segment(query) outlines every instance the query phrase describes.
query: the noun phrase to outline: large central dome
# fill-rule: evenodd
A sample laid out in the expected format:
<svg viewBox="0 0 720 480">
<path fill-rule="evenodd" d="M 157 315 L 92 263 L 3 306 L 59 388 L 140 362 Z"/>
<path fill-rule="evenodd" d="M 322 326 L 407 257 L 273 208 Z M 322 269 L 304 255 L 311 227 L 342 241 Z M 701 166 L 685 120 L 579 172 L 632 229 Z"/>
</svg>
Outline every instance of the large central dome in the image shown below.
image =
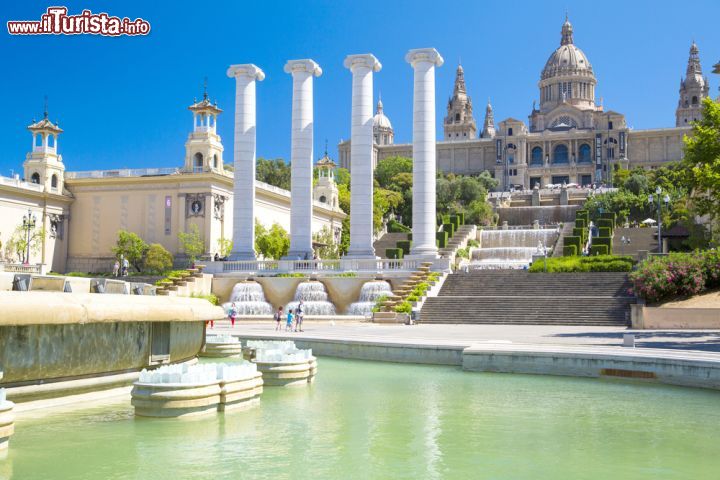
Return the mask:
<svg viewBox="0 0 720 480">
<path fill-rule="evenodd" d="M 594 92 L 596 81 L 592 66 L 584 52 L 573 43 L 573 26 L 566 17 L 561 32 L 561 40 L 560 45 L 549 57 L 542 71 L 539 86 L 541 111 L 547 112 L 565 103 L 570 104 L 581 109 L 595 109 L 594 98 Z"/>
</svg>

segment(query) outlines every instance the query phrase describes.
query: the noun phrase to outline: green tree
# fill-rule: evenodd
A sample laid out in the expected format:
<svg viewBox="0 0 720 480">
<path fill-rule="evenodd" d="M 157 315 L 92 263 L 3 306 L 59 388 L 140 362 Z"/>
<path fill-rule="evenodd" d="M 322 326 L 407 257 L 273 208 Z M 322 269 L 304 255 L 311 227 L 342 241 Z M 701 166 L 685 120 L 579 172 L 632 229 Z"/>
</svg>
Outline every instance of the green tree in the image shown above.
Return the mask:
<svg viewBox="0 0 720 480">
<path fill-rule="evenodd" d="M 327 226 L 323 226 L 321 230 L 313 235 L 313 241 L 324 245 L 316 247 L 316 252 L 319 258 L 324 259 L 337 259 L 340 255 L 339 246 L 336 242 L 332 231 Z"/>
<path fill-rule="evenodd" d="M 694 123 L 692 136 L 685 136 L 685 155 L 683 163 L 688 175 L 687 179 L 692 190 L 692 201 L 698 213 L 702 215 L 709 215 L 715 220 L 720 219 L 720 105 L 709 98 L 703 99 L 703 111 L 701 120 Z"/>
<path fill-rule="evenodd" d="M 279 158 L 272 160 L 262 158 L 258 158 L 256 169 L 257 174 L 256 179 L 274 186 L 288 190 L 290 190 L 291 182 L 291 169 L 290 165 Z"/>
<path fill-rule="evenodd" d="M 491 225 L 493 222 L 493 210 L 491 205 L 484 199 L 480 200 L 476 200 L 470 203 L 465 211 L 466 215 L 466 223 L 478 225 Z"/>
<path fill-rule="evenodd" d="M 277 223 L 273 224 L 270 229 L 267 229 L 256 220 L 255 231 L 255 248 L 257 252 L 267 259 L 273 259 L 277 260 L 287 255 L 290 245 L 290 239 L 289 235 L 282 226 Z"/>
<path fill-rule="evenodd" d="M 112 247 L 112 252 L 118 257 L 123 256 L 136 271 L 141 272 L 144 266 L 145 259 L 149 246 L 140 236 L 135 233 L 124 230 L 119 230 L 115 247 Z"/>
<path fill-rule="evenodd" d="M 29 262 L 31 258 L 27 258 L 28 252 L 28 232 L 23 227 L 21 223 L 16 228 L 5 246 L 5 257 L 10 261 L 16 258 L 18 262 Z M 46 234 L 44 228 L 40 227 L 41 222 L 37 221 L 34 229 L 30 231 L 29 239 L 30 255 L 39 253 Z"/>
<path fill-rule="evenodd" d="M 144 271 L 150 273 L 161 274 L 171 269 L 173 265 L 173 256 L 160 244 L 156 243 L 150 245 L 147 251 L 144 262 Z"/>
<path fill-rule="evenodd" d="M 191 263 L 194 263 L 199 257 L 205 253 L 205 241 L 199 230 L 198 226 L 195 224 L 191 224 L 188 232 L 178 232 L 178 240 L 182 249 L 189 259 Z"/>
<path fill-rule="evenodd" d="M 347 169 L 343 168 L 337 168 L 335 175 L 335 180 L 338 186 L 341 185 L 350 185 L 350 173 Z"/>
<path fill-rule="evenodd" d="M 389 189 L 393 178 L 400 173 L 408 173 L 412 174 L 412 159 L 405 157 L 395 156 L 380 160 L 377 164 L 375 172 L 375 179 L 379 182 L 380 187 Z"/>
<path fill-rule="evenodd" d="M 232 251 L 233 245 L 232 239 L 222 237 L 218 239 L 218 253 L 220 257 L 224 258 L 229 256 Z"/>
<path fill-rule="evenodd" d="M 650 183 L 647 175 L 636 173 L 632 173 L 627 179 L 624 183 L 624 188 L 636 195 L 640 195 L 647 192 L 649 188 Z"/>
<path fill-rule="evenodd" d="M 373 194 L 373 227 L 376 232 L 382 230 L 383 220 L 391 211 L 395 211 L 403 201 L 403 197 L 401 193 L 381 188 L 375 188 Z"/>
</svg>

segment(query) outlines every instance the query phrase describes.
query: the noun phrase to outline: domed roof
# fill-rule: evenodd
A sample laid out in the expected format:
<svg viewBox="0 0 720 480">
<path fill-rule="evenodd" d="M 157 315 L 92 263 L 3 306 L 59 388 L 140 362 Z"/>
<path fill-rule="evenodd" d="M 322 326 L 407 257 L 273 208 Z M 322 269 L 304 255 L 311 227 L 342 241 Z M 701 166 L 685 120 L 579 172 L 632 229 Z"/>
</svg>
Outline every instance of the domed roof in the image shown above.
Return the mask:
<svg viewBox="0 0 720 480">
<path fill-rule="evenodd" d="M 592 67 L 587 57 L 581 49 L 574 45 L 573 40 L 573 28 L 567 17 L 563 25 L 561 35 L 561 45 L 551 54 L 544 67 L 541 76 L 542 79 L 563 75 L 573 75 L 594 76 Z"/>
<path fill-rule="evenodd" d="M 381 100 L 378 100 L 376 115 L 373 118 L 373 128 L 377 128 L 386 129 L 392 130 L 392 126 L 390 121 L 388 117 L 383 113 L 383 105 Z"/>
</svg>

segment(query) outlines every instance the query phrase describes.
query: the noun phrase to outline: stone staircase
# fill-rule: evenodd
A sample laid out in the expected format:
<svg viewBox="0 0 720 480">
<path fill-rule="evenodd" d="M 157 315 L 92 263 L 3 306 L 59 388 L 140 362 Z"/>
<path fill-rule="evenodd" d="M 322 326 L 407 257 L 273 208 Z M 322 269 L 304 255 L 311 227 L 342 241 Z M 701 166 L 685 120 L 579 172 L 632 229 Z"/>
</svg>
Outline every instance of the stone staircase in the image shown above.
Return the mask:
<svg viewBox="0 0 720 480">
<path fill-rule="evenodd" d="M 636 300 L 626 292 L 630 286 L 626 274 L 613 272 L 563 273 L 541 274 L 518 270 L 482 270 L 449 275 L 437 297 L 429 297 L 424 303 L 420 318 L 422 323 L 455 324 L 493 324 L 542 325 L 625 326 L 629 324 L 630 306 Z"/>
<path fill-rule="evenodd" d="M 394 307 L 404 301 L 412 291 L 418 284 L 427 280 L 432 266 L 434 262 L 423 262 L 418 269 L 411 274 L 398 288 L 394 289 L 393 295 L 389 296 L 381 305 L 382 311 L 388 312 L 393 311 Z"/>
<path fill-rule="evenodd" d="M 397 241 L 403 241 L 408 239 L 408 233 L 393 233 L 387 232 L 380 238 L 374 242 L 373 246 L 375 250 L 375 255 L 382 258 L 386 258 L 386 249 L 391 248 L 396 248 Z"/>
<path fill-rule="evenodd" d="M 476 233 L 477 230 L 475 225 L 461 225 L 459 228 L 449 240 L 445 248 L 439 249 L 439 255 L 442 257 L 453 257 L 457 250 L 465 245 L 472 235 Z"/>
<path fill-rule="evenodd" d="M 658 248 L 657 235 L 657 228 L 617 228 L 614 230 L 613 245 L 613 254 L 620 255 L 622 254 L 636 257 L 639 250 L 645 250 L 651 252 L 657 252 Z M 624 246 L 621 240 L 623 236 L 630 239 L 630 243 Z"/>
<path fill-rule="evenodd" d="M 564 222 L 563 227 L 559 233 L 559 236 L 552 253 L 552 257 L 563 257 L 564 239 L 565 236 L 569 236 L 573 234 L 573 230 L 575 226 L 575 221 L 569 222 Z"/>
</svg>

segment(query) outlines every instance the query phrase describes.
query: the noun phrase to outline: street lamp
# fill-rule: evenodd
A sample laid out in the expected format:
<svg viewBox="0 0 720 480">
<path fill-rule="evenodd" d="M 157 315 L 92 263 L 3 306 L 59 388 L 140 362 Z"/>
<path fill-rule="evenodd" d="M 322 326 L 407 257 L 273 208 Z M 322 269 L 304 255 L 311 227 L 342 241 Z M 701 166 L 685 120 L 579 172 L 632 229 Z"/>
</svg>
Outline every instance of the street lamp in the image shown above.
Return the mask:
<svg viewBox="0 0 720 480">
<path fill-rule="evenodd" d="M 621 255 L 625 256 L 624 255 L 624 251 L 625 245 L 629 245 L 631 242 L 630 237 L 628 237 L 622 236 L 621 239 L 622 248 L 621 249 Z"/>
<path fill-rule="evenodd" d="M 31 233 L 34 229 L 36 225 L 36 218 L 29 208 L 27 215 L 23 215 L 23 222 L 22 227 L 26 234 L 26 250 L 25 259 L 24 263 L 29 264 L 30 252 L 30 243 Z"/>
<path fill-rule="evenodd" d="M 662 242 L 662 223 L 661 215 L 663 202 L 666 209 L 669 207 L 670 199 L 669 195 L 666 193 L 661 201 L 662 190 L 660 186 L 656 187 L 657 203 L 656 208 L 657 212 L 658 244 L 658 253 L 663 253 Z M 652 207 L 654 204 L 654 199 L 653 194 L 650 194 L 648 198 L 648 202 Z"/>
</svg>

